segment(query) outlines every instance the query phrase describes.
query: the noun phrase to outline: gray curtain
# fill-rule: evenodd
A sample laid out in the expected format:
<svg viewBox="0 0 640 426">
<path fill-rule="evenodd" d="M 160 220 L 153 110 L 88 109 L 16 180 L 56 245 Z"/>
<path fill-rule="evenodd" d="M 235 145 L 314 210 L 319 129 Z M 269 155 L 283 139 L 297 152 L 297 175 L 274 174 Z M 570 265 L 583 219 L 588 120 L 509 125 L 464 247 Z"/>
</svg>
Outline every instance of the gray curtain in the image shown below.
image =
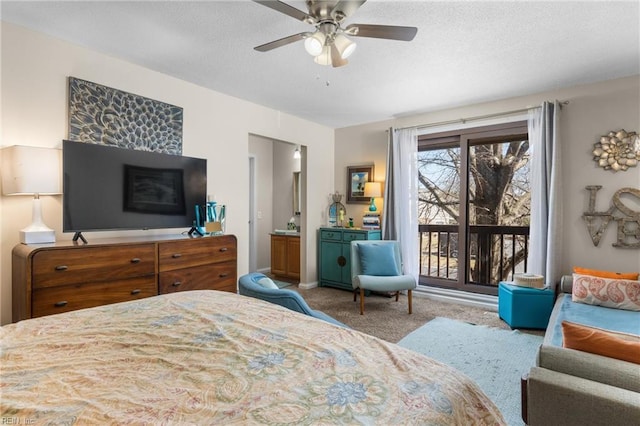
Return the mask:
<svg viewBox="0 0 640 426">
<path fill-rule="evenodd" d="M 561 277 L 562 254 L 560 245 L 562 240 L 562 207 L 559 130 L 559 117 L 560 103 L 556 100 L 554 103 L 544 102 L 540 108 L 530 110 L 528 122 L 529 141 L 532 148 L 531 167 L 531 218 L 528 263 L 528 272 L 545 276 L 545 283 L 551 288 L 555 288 Z"/>
<path fill-rule="evenodd" d="M 393 240 L 397 239 L 396 226 L 396 218 L 394 214 L 395 202 L 396 197 L 393 186 L 393 178 L 394 172 L 393 168 L 394 160 L 393 139 L 393 128 L 389 128 L 388 133 L 386 171 L 386 175 L 384 193 L 384 198 L 382 224 L 382 238 L 385 240 Z"/>
</svg>

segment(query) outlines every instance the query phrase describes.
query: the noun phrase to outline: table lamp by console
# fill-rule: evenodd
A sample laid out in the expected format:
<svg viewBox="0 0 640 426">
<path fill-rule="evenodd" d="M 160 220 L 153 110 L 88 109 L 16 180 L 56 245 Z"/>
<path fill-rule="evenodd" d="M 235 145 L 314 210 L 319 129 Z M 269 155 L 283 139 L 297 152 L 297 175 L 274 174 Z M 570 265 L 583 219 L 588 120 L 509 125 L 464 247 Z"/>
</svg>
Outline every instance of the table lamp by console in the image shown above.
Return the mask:
<svg viewBox="0 0 640 426">
<path fill-rule="evenodd" d="M 2 149 L 2 191 L 4 195 L 33 195 L 32 223 L 20 231 L 20 242 L 26 244 L 55 242 L 55 231 L 43 223 L 40 195 L 50 195 L 61 194 L 61 150 L 57 149 L 15 145 Z"/>
<path fill-rule="evenodd" d="M 369 211 L 374 212 L 377 210 L 375 203 L 375 197 L 381 197 L 381 186 L 380 182 L 366 182 L 364 189 L 364 196 L 372 198 L 369 207 Z"/>
</svg>

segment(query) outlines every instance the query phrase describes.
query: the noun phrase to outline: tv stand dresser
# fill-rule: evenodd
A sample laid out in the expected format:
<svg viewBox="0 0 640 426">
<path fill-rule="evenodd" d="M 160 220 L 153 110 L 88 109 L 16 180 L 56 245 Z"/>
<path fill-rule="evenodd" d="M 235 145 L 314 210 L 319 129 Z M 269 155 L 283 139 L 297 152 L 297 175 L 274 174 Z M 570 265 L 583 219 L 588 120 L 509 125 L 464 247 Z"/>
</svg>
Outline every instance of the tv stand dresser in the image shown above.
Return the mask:
<svg viewBox="0 0 640 426">
<path fill-rule="evenodd" d="M 82 245 L 72 241 L 33 245 L 18 244 L 12 251 L 12 286 L 13 322 L 63 312 L 137 299 L 178 291 L 209 289 L 236 292 L 237 278 L 237 240 L 233 235 L 199 237 L 162 235 L 154 237 L 131 237 L 97 240 Z"/>
</svg>

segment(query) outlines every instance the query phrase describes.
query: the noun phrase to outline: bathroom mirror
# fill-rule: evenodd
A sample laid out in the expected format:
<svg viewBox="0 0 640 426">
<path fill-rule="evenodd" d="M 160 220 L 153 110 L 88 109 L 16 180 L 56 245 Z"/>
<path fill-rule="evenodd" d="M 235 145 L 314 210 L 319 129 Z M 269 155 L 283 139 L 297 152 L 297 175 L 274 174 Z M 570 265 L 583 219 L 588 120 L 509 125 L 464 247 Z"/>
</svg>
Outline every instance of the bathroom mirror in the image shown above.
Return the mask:
<svg viewBox="0 0 640 426">
<path fill-rule="evenodd" d="M 300 172 L 293 172 L 293 211 L 294 215 L 300 215 L 300 203 L 301 197 L 300 190 L 301 192 L 300 185 Z"/>
</svg>

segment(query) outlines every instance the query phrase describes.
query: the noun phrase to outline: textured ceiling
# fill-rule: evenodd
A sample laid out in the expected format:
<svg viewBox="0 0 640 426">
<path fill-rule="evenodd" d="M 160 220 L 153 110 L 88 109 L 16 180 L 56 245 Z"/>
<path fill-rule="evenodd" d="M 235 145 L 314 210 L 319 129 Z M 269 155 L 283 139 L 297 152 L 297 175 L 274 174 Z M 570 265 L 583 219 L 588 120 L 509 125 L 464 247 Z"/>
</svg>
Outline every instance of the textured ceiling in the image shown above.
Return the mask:
<svg viewBox="0 0 640 426">
<path fill-rule="evenodd" d="M 336 128 L 447 108 L 529 94 L 580 84 L 640 74 L 640 1 L 539 2 L 535 1 L 368 1 L 345 22 L 419 27 L 416 38 L 410 42 L 355 37 L 358 46 L 346 67 L 332 68 L 315 64 L 300 41 L 266 53 L 254 51 L 255 46 L 313 28 L 308 25 L 252 1 L 136 1 L 76 1 L 14 2 L 2 0 L 0 7 L 0 19 L 39 31 L 217 91 Z M 290 5 L 306 11 L 305 2 L 289 0 Z"/>
</svg>

